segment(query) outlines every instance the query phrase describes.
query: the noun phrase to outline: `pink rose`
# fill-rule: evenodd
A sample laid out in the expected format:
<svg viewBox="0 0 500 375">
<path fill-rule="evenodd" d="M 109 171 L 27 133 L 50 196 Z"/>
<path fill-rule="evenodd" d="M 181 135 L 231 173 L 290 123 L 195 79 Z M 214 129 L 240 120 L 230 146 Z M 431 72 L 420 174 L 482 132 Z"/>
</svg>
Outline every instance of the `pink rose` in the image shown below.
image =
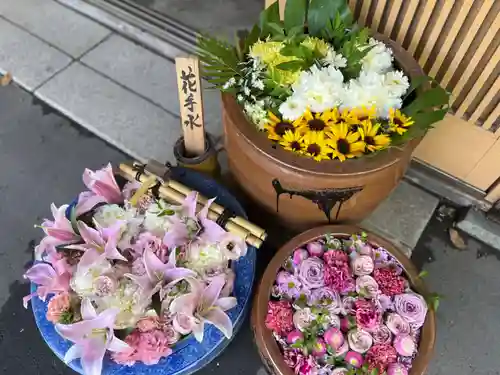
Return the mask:
<svg viewBox="0 0 500 375">
<path fill-rule="evenodd" d="M 301 331 L 305 330 L 310 326 L 312 321 L 316 319 L 316 315 L 313 314 L 309 308 L 303 308 L 305 309 L 300 309 L 295 311 L 293 315 L 293 323 L 295 327 Z"/>
<path fill-rule="evenodd" d="M 385 344 L 391 344 L 392 340 L 392 334 L 388 327 L 382 324 L 380 326 L 371 332 L 372 337 L 373 339 L 374 345 Z"/>
<path fill-rule="evenodd" d="M 372 336 L 367 332 L 362 330 L 356 329 L 351 329 L 347 335 L 348 341 L 350 348 L 356 352 L 363 354 L 372 346 L 373 342 Z"/>
<path fill-rule="evenodd" d="M 299 248 L 294 251 L 292 258 L 293 264 L 296 266 L 300 265 L 303 261 L 309 257 L 309 253 L 305 249 L 301 249 Z"/>
<path fill-rule="evenodd" d="M 398 314 L 396 313 L 389 313 L 387 315 L 385 323 L 389 330 L 395 335 L 406 334 L 410 334 L 411 330 L 409 323 Z"/>
<path fill-rule="evenodd" d="M 356 292 L 362 297 L 373 299 L 379 294 L 379 290 L 378 285 L 374 278 L 367 275 L 357 277 L 356 282 Z"/>
<path fill-rule="evenodd" d="M 298 275 L 299 279 L 303 284 L 305 288 L 312 289 L 323 287 L 325 285 L 324 278 L 324 264 L 322 260 L 316 257 L 311 257 L 304 260 L 300 265 L 298 271 Z"/>
<path fill-rule="evenodd" d="M 426 302 L 422 296 L 414 293 L 403 293 L 405 294 L 396 295 L 394 299 L 394 307 L 396 312 L 405 320 L 409 323 L 412 328 L 417 329 L 421 327 L 424 323 L 428 309 Z"/>
<path fill-rule="evenodd" d="M 387 375 L 408 375 L 408 370 L 403 364 L 399 363 L 393 363 L 389 365 L 387 369 Z"/>
<path fill-rule="evenodd" d="M 355 313 L 355 303 L 357 300 L 357 298 L 356 297 L 348 296 L 344 296 L 342 299 L 342 303 L 343 313 L 344 315 L 353 314 Z"/>
<path fill-rule="evenodd" d="M 320 257 L 323 255 L 324 251 L 324 245 L 319 242 L 314 241 L 307 244 L 307 249 L 310 255 L 311 256 L 316 257 Z"/>
<path fill-rule="evenodd" d="M 395 337 L 394 342 L 394 347 L 399 355 L 406 357 L 410 357 L 415 353 L 416 349 L 416 345 L 413 339 L 410 335 L 404 334 L 402 334 Z"/>
<path fill-rule="evenodd" d="M 371 257 L 366 255 L 361 255 L 352 260 L 351 265 L 353 272 L 356 276 L 359 276 L 368 275 L 372 273 L 374 269 L 374 263 Z"/>
</svg>

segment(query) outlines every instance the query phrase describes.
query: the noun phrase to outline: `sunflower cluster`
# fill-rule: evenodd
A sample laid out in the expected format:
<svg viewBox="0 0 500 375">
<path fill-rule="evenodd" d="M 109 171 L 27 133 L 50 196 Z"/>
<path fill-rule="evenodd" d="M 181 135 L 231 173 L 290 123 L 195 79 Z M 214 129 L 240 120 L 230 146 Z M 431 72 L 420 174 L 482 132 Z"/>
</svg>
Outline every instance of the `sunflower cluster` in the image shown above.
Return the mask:
<svg viewBox="0 0 500 375">
<path fill-rule="evenodd" d="M 269 139 L 281 145 L 284 149 L 300 155 L 312 158 L 317 161 L 336 159 L 342 161 L 378 151 L 391 146 L 391 137 L 396 134 L 401 135 L 405 133 L 414 122 L 411 118 L 402 114 L 400 110 L 390 109 L 388 121 L 377 118 L 375 107 L 368 108 L 363 107 L 340 111 L 336 108 L 327 111 L 314 113 L 308 110 L 298 119 L 291 121 L 277 117 L 274 113 L 269 112 L 265 130 Z"/>
</svg>

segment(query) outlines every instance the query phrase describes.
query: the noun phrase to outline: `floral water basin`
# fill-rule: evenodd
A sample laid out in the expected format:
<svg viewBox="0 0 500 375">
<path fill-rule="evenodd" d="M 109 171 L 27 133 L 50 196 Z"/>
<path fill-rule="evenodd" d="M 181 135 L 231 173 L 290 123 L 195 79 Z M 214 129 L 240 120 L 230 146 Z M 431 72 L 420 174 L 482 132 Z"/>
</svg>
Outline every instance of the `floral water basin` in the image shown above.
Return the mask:
<svg viewBox="0 0 500 375">
<path fill-rule="evenodd" d="M 435 341 L 435 312 L 427 307 L 426 297 L 430 297 L 416 270 L 407 257 L 390 243 L 374 235 L 365 233 L 359 228 L 332 225 L 316 228 L 300 234 L 282 247 L 266 269 L 253 306 L 252 322 L 260 354 L 272 375 L 423 375 L 428 365 Z"/>
<path fill-rule="evenodd" d="M 245 255 L 229 261 L 230 268 L 234 273 L 234 285 L 229 297 L 222 297 L 217 301 L 228 302 L 228 305 L 223 308 L 232 326 L 232 334 L 224 333 L 213 324 L 202 324 L 201 329 L 185 330 L 183 335 L 176 343 L 167 348 L 157 348 L 164 353 L 155 353 L 139 360 L 126 352 L 120 353 L 126 359 L 112 360 L 120 357 L 110 349 L 116 349 L 116 343 L 134 344 L 134 340 L 130 338 L 131 334 L 115 342 L 111 340 L 108 344 L 108 349 L 102 361 L 102 369 L 82 368 L 81 349 L 73 349 L 75 360 L 67 361 L 69 367 L 79 373 L 88 375 L 101 374 L 105 375 L 166 374 L 186 375 L 197 371 L 209 363 L 225 349 L 241 326 L 249 307 L 249 299 L 251 294 L 255 269 L 256 249 L 249 246 Z M 40 286 L 32 282 L 31 287 L 32 296 L 31 303 L 36 322 L 42 336 L 53 352 L 62 360 L 68 356 L 68 350 L 73 347 L 78 340 L 72 342 L 60 336 L 61 329 L 57 330 L 53 320 L 63 319 L 52 310 L 65 301 L 60 297 L 61 302 L 53 303 L 48 315 L 48 304 L 54 296 L 49 287 L 45 290 L 41 290 Z M 211 179 L 192 171 L 181 168 L 174 168 L 172 178 L 209 197 L 216 197 L 216 202 L 240 216 L 245 216 L 244 210 L 233 196 L 224 188 Z M 114 196 L 110 192 L 99 188 L 104 186 L 90 183 L 84 180 L 91 191 L 80 194 L 80 199 L 94 199 L 101 193 L 109 198 Z M 84 319 L 89 319 L 89 314 L 93 316 L 98 313 L 98 317 L 109 312 L 94 311 L 100 306 L 94 302 L 88 304 L 88 299 L 83 298 L 81 312 Z M 148 326 L 158 324 L 158 317 L 145 316 L 133 329 L 140 337 L 143 328 L 147 331 Z M 180 319 L 174 327 L 182 331 L 188 323 Z M 98 335 L 105 331 L 101 326 L 96 329 L 91 329 L 89 335 Z M 66 218 L 71 219 L 71 207 L 76 205 L 76 200 L 66 211 Z M 147 338 L 149 344 L 156 339 L 153 334 Z M 181 306 L 173 309 L 182 310 L 184 303 L 176 303 Z M 177 331 L 171 330 L 172 335 L 181 336 Z M 110 340 L 109 332 L 102 337 Z M 57 296 L 58 294 L 57 286 L 52 286 Z M 127 358 L 132 359 L 132 363 L 125 363 Z M 235 302 L 230 304 L 229 298 L 234 298 Z M 75 332 L 69 332 L 69 338 Z M 205 285 L 212 285 L 209 280 Z M 221 295 L 225 292 L 219 288 Z M 189 304 L 188 298 L 184 302 Z M 162 338 L 169 335 L 162 334 Z"/>
</svg>

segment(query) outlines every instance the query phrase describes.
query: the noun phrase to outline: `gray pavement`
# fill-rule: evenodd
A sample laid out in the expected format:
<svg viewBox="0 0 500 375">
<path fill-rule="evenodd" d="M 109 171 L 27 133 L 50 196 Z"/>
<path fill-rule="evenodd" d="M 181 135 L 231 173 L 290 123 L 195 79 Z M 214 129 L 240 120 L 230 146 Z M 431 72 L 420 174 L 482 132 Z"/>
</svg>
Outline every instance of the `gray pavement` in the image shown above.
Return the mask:
<svg viewBox="0 0 500 375">
<path fill-rule="evenodd" d="M 96 168 L 109 161 L 115 163 L 127 159 L 125 155 L 57 113 L 18 87 L 11 85 L 0 89 L 0 374 L 72 374 L 50 351 L 37 332 L 31 312 L 22 308 L 21 298 L 28 293 L 28 286 L 22 279 L 23 268 L 31 262 L 33 246 L 42 235 L 32 226 L 49 214 L 49 204 L 53 201 L 58 205 L 70 201 L 82 188 L 81 173 L 85 167 Z M 431 289 L 445 296 L 438 313 L 438 338 L 435 355 L 428 375 L 499 375 L 500 359 L 496 353 L 500 327 L 497 321 L 500 302 L 499 295 L 500 276 L 498 259 L 489 255 L 489 249 L 470 239 L 468 250 L 460 252 L 452 248 L 447 241 L 446 229 L 450 223 L 433 219 L 427 227 L 413 254 L 414 260 L 430 272 L 428 282 Z M 225 373 L 246 375 L 265 374 L 253 344 L 251 329 L 248 321 L 225 353 L 199 374 Z M 282 238 L 275 238 L 259 254 L 259 273 Z"/>
</svg>

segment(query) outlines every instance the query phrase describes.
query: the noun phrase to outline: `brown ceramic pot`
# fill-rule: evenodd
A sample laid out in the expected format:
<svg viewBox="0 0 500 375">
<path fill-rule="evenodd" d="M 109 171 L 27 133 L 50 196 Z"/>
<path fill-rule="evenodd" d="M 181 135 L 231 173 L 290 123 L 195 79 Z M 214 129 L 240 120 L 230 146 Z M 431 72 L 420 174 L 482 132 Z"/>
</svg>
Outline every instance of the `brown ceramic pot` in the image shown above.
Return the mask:
<svg viewBox="0 0 500 375">
<path fill-rule="evenodd" d="M 309 230 L 295 237 L 283 246 L 279 250 L 267 267 L 257 291 L 252 310 L 252 326 L 259 353 L 270 374 L 275 375 L 294 375 L 293 371 L 285 364 L 279 348 L 270 330 L 266 328 L 264 323 L 267 312 L 267 307 L 273 285 L 278 271 L 282 266 L 285 260 L 295 249 L 319 238 L 328 233 L 338 237 L 348 238 L 354 233 L 358 233 L 363 230 L 354 226 L 346 226 L 328 225 Z M 418 352 L 409 375 L 424 375 L 432 355 L 435 342 L 435 312 L 429 309 L 421 334 Z M 420 294 L 425 296 L 428 292 L 422 280 L 418 277 L 418 272 L 412 263 L 402 252 L 389 242 L 368 232 L 368 242 L 377 246 L 385 247 L 403 266 L 412 288 Z"/>
<path fill-rule="evenodd" d="M 299 156 L 274 145 L 267 138 L 265 133 L 257 131 L 254 125 L 247 120 L 240 107 L 232 96 L 223 94 L 223 121 L 225 133 L 225 147 L 228 156 L 229 168 L 236 181 L 249 196 L 269 212 L 278 216 L 281 221 L 298 229 L 305 229 L 334 222 L 356 222 L 366 217 L 386 198 L 401 179 L 410 161 L 412 152 L 420 140 L 413 140 L 400 149 L 392 148 L 375 155 L 345 161 L 329 160 L 317 162 L 309 158 Z M 397 65 L 412 79 L 425 74 L 411 55 L 396 43 L 378 34 L 377 39 L 382 40 L 392 48 Z"/>
</svg>

